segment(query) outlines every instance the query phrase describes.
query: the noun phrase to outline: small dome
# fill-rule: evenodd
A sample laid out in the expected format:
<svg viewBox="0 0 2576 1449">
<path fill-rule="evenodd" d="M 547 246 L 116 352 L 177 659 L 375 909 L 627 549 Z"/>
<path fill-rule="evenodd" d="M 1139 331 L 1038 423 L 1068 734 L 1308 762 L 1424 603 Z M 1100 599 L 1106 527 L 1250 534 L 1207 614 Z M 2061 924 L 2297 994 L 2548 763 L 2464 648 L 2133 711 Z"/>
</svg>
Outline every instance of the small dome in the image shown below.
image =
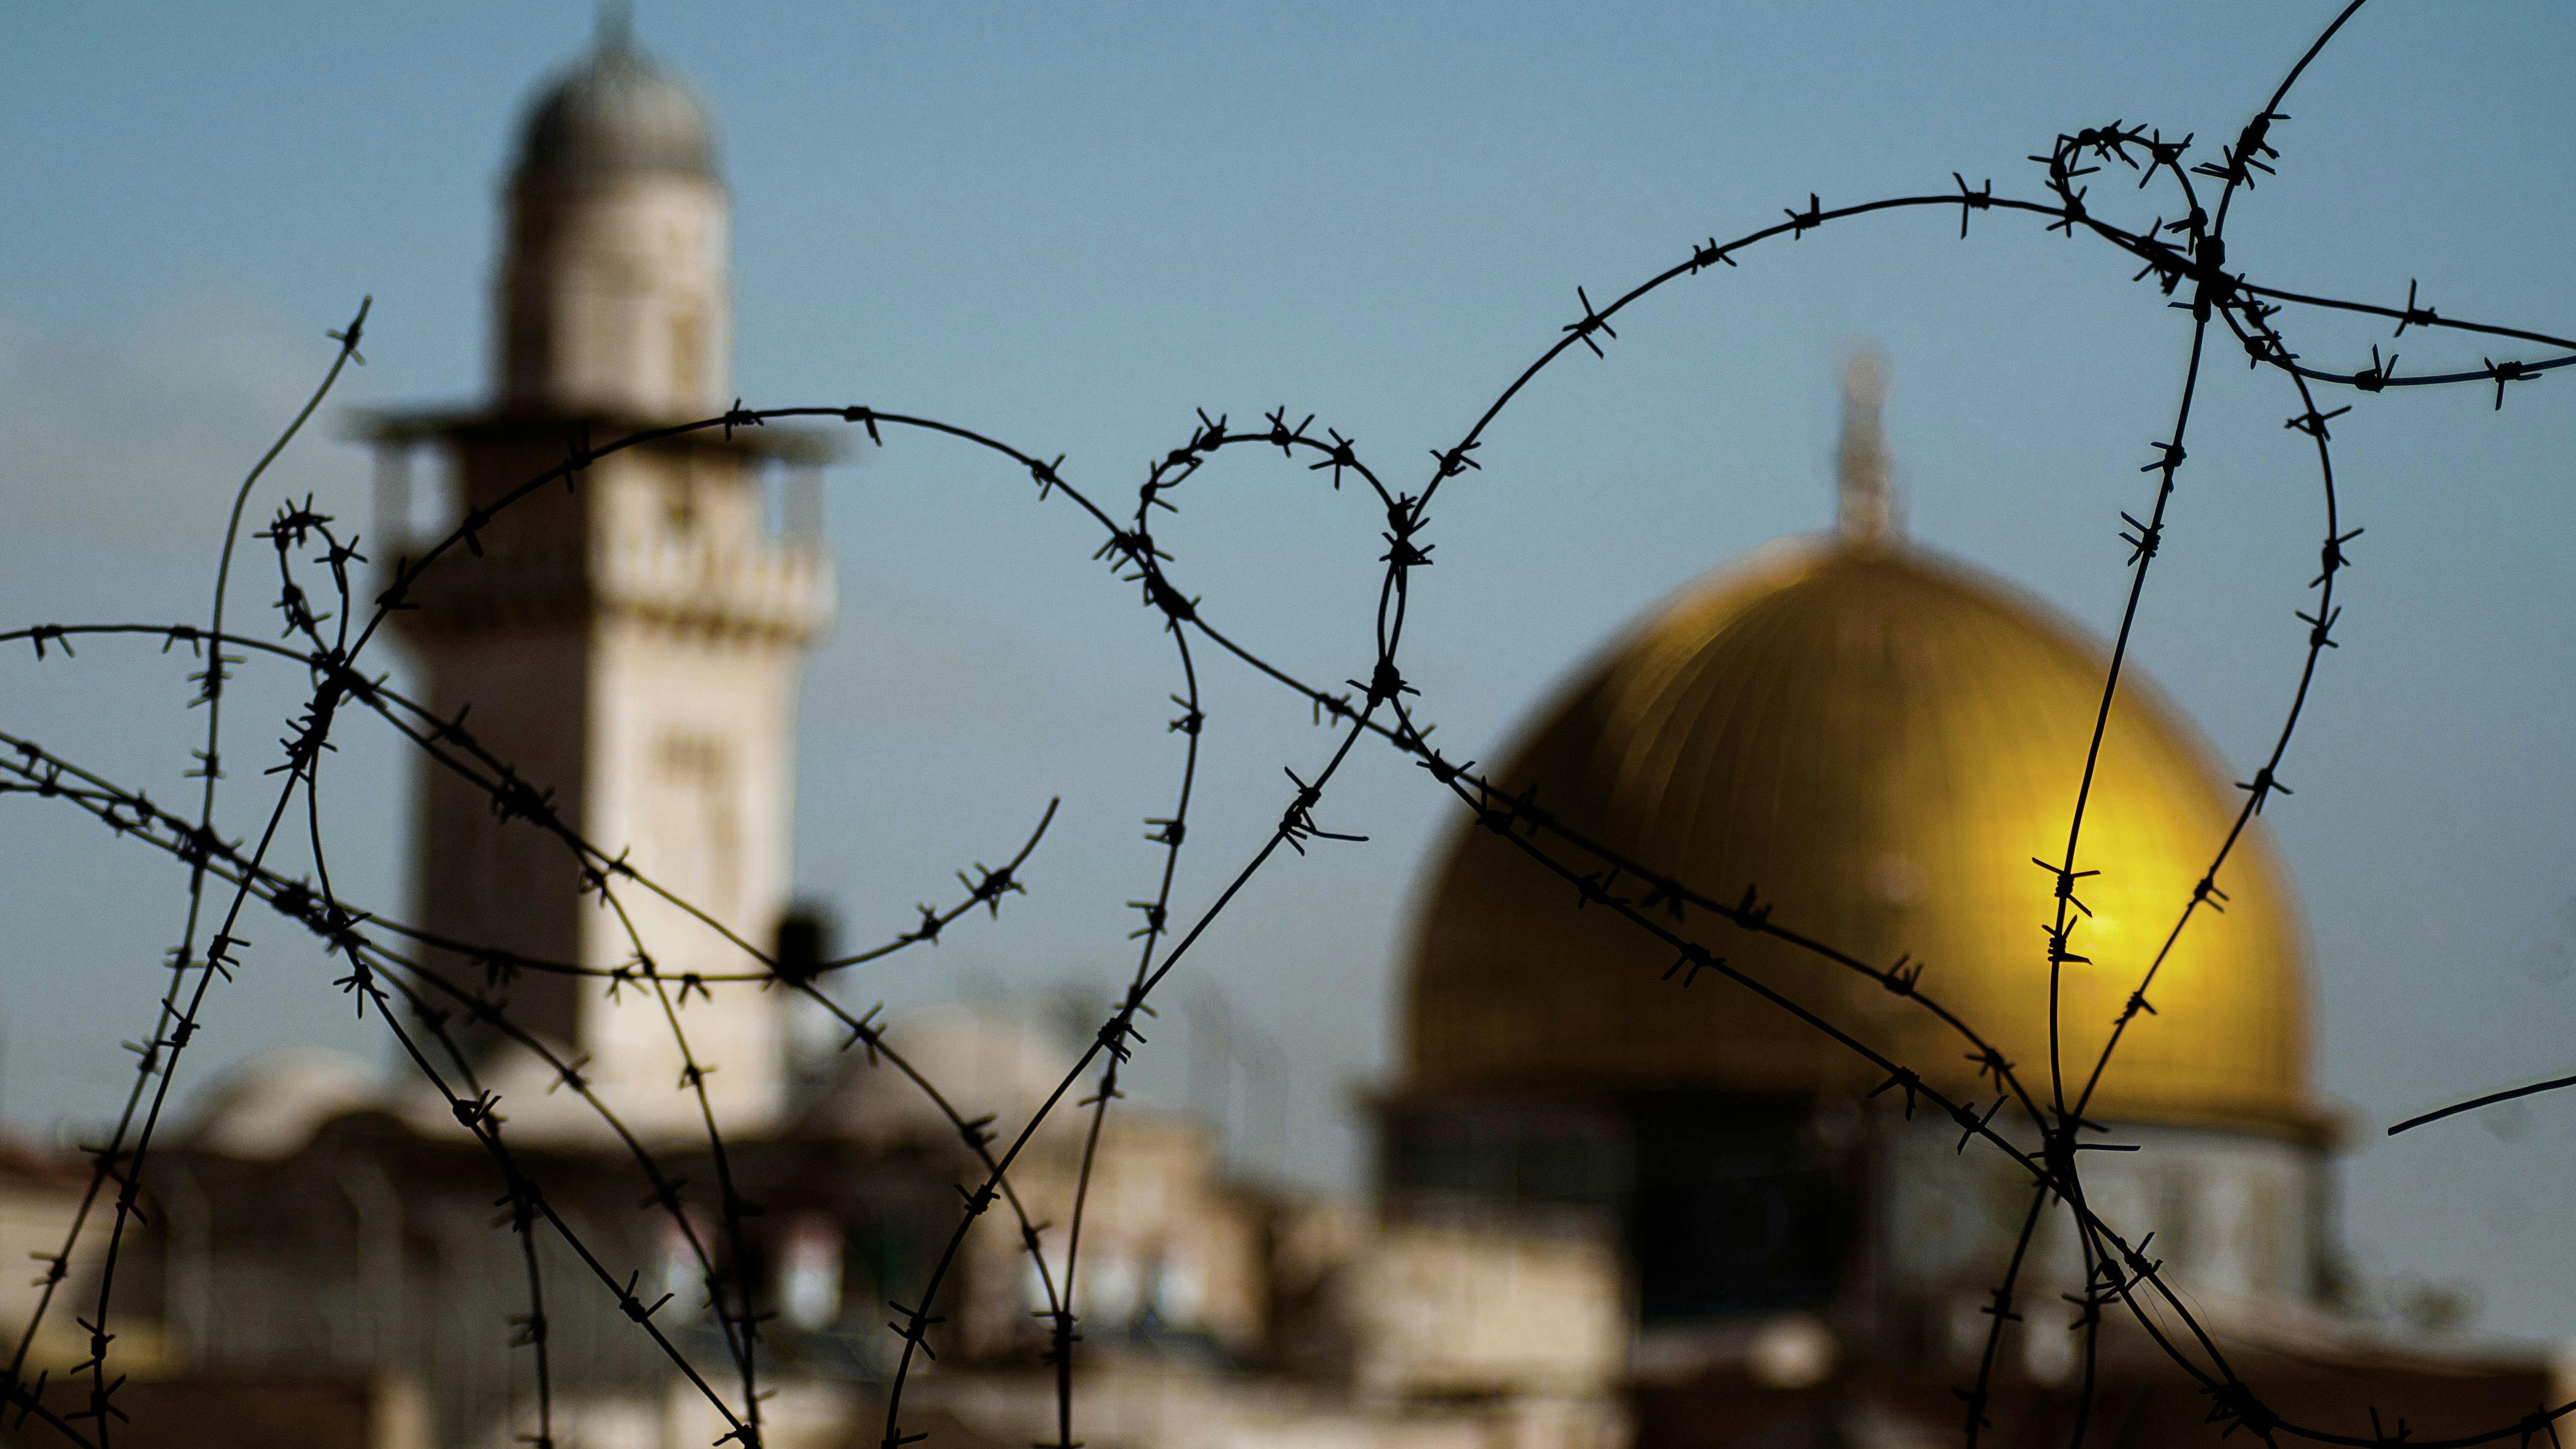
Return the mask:
<svg viewBox="0 0 2576 1449">
<path fill-rule="evenodd" d="M 2031 861 L 2060 854 L 2107 661 L 2097 644 L 2010 587 L 1902 544 L 1844 540 L 1780 545 L 1685 592 L 1573 685 L 1497 775 L 1568 825 L 1719 900 L 1755 888 L 1777 923 L 1883 968 L 1910 952 L 1925 992 L 1999 1045 L 2036 1096 L 2047 1097 L 2051 874 Z M 1461 829 L 1426 905 L 1408 990 L 1408 1087 L 1426 1093 L 1551 1094 L 1693 1088 L 1792 1093 L 1869 1091 L 1882 1073 L 1735 982 L 1704 976 L 1686 992 L 1664 977 L 1673 955 L 1608 910 L 1576 910 L 1574 890 L 1488 830 Z M 2305 941 L 2289 883 L 2258 820 L 2221 871 L 2225 913 L 2197 912 L 2114 1058 L 2092 1116 L 2308 1134 L 2320 1123 L 2306 1092 Z M 2131 665 L 2110 720 L 2078 862 L 2084 904 L 2062 984 L 2064 1055 L 2072 1095 L 2241 806 L 2207 745 Z M 1960 1039 L 1918 1005 L 1785 943 L 1696 915 L 1684 924 L 1715 951 L 1959 1097 L 1985 1096 Z"/>
<path fill-rule="evenodd" d="M 588 56 L 557 79 L 535 106 L 523 131 L 516 171 L 517 179 L 592 180 L 614 175 L 657 172 L 716 179 L 716 151 L 710 112 L 691 86 L 635 48 L 620 25 L 606 28 Z"/>
<path fill-rule="evenodd" d="M 382 1109 L 387 1098 L 378 1071 L 349 1053 L 311 1046 L 289 1046 L 254 1055 L 218 1077 L 198 1096 L 185 1138 L 195 1148 L 241 1160 L 275 1162 L 293 1157 L 328 1123 L 357 1113 Z"/>
</svg>

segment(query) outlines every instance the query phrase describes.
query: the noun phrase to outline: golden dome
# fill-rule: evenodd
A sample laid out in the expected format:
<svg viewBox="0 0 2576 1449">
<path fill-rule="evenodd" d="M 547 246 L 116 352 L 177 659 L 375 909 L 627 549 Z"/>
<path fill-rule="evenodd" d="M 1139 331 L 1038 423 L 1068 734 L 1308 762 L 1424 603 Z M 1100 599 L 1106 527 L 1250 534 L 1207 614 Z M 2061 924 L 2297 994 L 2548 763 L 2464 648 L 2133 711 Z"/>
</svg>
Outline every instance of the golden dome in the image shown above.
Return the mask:
<svg viewBox="0 0 2576 1449">
<path fill-rule="evenodd" d="M 1777 923 L 1885 966 L 1905 953 L 1926 966 L 1920 987 L 2000 1046 L 2036 1097 L 2048 1099 L 2047 951 L 2054 877 L 2031 858 L 2058 859 L 2099 698 L 2106 655 L 2072 625 L 2008 586 L 1905 546 L 1866 536 L 1780 544 L 1687 590 L 1577 682 L 1495 778 L 1576 829 L 1719 900 L 1756 888 Z M 1695 1087 L 1803 1093 L 1868 1091 L 1884 1074 L 1738 984 L 1704 974 L 1687 990 L 1663 976 L 1674 955 L 1609 910 L 1576 908 L 1576 891 L 1488 830 L 1462 828 L 1426 905 L 1409 986 L 1406 1084 L 1413 1092 L 1541 1095 Z M 2306 1092 L 2305 937 L 2285 873 L 2258 821 L 2221 873 L 2226 911 L 2197 913 L 2123 1042 L 2089 1113 L 2098 1120 L 2218 1125 L 2308 1136 L 2321 1121 Z M 2113 710 L 2082 838 L 2081 917 L 2061 990 L 2070 1100 L 2240 805 L 2208 746 L 2131 666 Z M 1684 925 L 1707 946 L 1960 1097 L 1984 1096 L 1961 1037 L 1869 979 L 1699 913 Z"/>
</svg>

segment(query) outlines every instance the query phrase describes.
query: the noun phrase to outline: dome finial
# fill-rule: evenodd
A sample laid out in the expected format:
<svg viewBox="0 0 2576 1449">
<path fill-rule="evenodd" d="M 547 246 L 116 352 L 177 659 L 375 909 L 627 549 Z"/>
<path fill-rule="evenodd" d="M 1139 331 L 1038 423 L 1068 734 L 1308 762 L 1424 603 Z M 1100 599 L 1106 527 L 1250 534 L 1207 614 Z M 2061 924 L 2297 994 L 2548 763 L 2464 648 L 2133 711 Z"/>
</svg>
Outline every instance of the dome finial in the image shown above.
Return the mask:
<svg viewBox="0 0 2576 1449">
<path fill-rule="evenodd" d="M 631 0 L 600 0 L 596 14 L 595 49 L 600 54 L 621 54 L 631 51 L 633 42 L 633 20 Z"/>
<path fill-rule="evenodd" d="M 1838 530 L 1847 542 L 1881 546 L 1896 533 L 1895 505 L 1881 419 L 1882 409 L 1887 396 L 1889 366 L 1885 355 L 1874 346 L 1865 345 L 1853 351 L 1845 365 L 1842 386 L 1842 416 L 1838 450 Z"/>
</svg>

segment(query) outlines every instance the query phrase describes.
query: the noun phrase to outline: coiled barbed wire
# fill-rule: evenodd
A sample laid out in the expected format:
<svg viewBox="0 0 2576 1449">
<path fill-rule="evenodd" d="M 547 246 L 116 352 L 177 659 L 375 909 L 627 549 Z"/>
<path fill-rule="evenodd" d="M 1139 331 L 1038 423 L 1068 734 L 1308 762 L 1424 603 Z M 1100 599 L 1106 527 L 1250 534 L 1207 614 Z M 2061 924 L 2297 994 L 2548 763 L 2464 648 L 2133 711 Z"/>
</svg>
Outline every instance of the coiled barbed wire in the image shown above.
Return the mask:
<svg viewBox="0 0 2576 1449">
<path fill-rule="evenodd" d="M 1992 1320 L 1975 1379 L 1961 1390 L 1970 1445 L 1985 1428 L 1998 1353 L 2039 1219 L 2054 1200 L 2074 1221 L 2087 1279 L 2076 1324 L 2084 1346 L 2073 1441 L 2087 1432 L 2104 1311 L 2123 1309 L 2210 1399 L 2212 1419 L 2262 1436 L 2361 1446 L 2388 1442 L 2288 1421 L 2247 1384 L 2144 1250 L 2086 1203 L 2080 1165 L 2086 1109 L 2169 953 L 2201 908 L 2224 898 L 2218 881 L 2241 834 L 2270 799 L 2340 615 L 2333 590 L 2350 542 L 2336 501 L 2329 421 L 2313 389 L 2492 385 L 2499 410 L 2508 387 L 2576 362 L 2576 342 L 2544 332 L 2442 316 L 2415 296 L 2394 307 L 2269 286 L 2229 270 L 2225 234 L 2234 196 L 2279 158 L 2271 138 L 2289 90 L 2358 9 L 2352 0 L 2217 159 L 2190 163 L 2192 139 L 2118 122 L 2061 135 L 2047 151 L 2042 195 L 1997 196 L 1993 184 L 1826 208 L 1814 194 L 1777 224 L 1692 246 L 1687 257 L 1599 307 L 1578 287 L 1581 312 L 1435 462 L 1418 495 L 1392 490 L 1342 434 L 1268 413 L 1266 428 L 1237 432 L 1202 411 L 1187 439 L 1149 467 L 1132 515 L 1109 514 L 1039 455 L 939 419 L 860 406 L 744 409 L 589 446 L 462 520 L 418 558 L 403 559 L 359 626 L 351 569 L 367 560 L 310 507 L 281 509 L 264 535 L 277 553 L 290 647 L 227 633 L 222 608 L 240 516 L 258 469 L 237 494 L 209 624 L 36 625 L 0 637 L 71 650 L 74 639 L 153 639 L 202 654 L 201 697 L 209 706 L 202 803 L 193 818 L 167 810 L 31 740 L 0 734 L 0 791 L 61 800 L 189 865 L 189 916 L 123 1113 L 93 1156 L 91 1182 L 12 1361 L 0 1400 L 83 1445 L 110 1443 L 118 1384 L 108 1361 L 113 1274 L 166 1097 L 213 986 L 240 962 L 240 915 L 254 902 L 312 929 L 351 969 L 338 985 L 376 1016 L 498 1168 L 530 1284 L 523 1334 L 537 1355 L 537 1443 L 552 1445 L 552 1408 L 534 1234 L 542 1223 L 725 1419 L 727 1441 L 760 1442 L 759 1295 L 746 1272 L 742 1200 L 680 1014 L 691 992 L 784 987 L 818 1002 L 932 1102 L 982 1163 L 940 1257 L 891 1330 L 903 1344 L 887 1396 L 884 1444 L 903 1444 L 902 1395 L 968 1231 L 997 1202 L 1013 1213 L 1043 1285 L 1060 1449 L 1073 1445 L 1080 1228 L 1103 1125 L 1155 991 L 1278 848 L 1356 838 L 1323 828 L 1315 812 L 1355 747 L 1369 739 L 1415 759 L 1466 811 L 1568 884 L 1568 906 L 1604 907 L 1673 950 L 1679 988 L 1706 970 L 1734 980 L 1885 1073 L 1880 1091 L 1937 1110 L 2028 1174 L 2033 1195 L 1988 1308 Z M 1398 658 L 1434 496 L 1473 470 L 1486 429 L 1538 375 L 1578 345 L 1604 359 L 1619 315 L 1675 282 L 1732 267 L 1747 248 L 1871 214 L 1954 208 L 1964 240 L 1974 212 L 2016 213 L 2111 245 L 2190 317 L 2191 347 L 2171 429 L 2154 447 L 2155 496 L 2128 531 L 2125 600 L 2064 845 L 2052 872 L 2050 1070 L 2043 1090 L 1903 965 L 1880 967 L 1794 928 L 1797 903 L 1765 900 L 1752 883 L 1689 883 L 1581 835 L 1539 805 L 1438 751 Z M 378 628 L 420 580 L 521 501 L 625 447 L 790 418 L 838 418 L 880 443 L 889 427 L 940 436 L 1000 455 L 1027 472 L 1042 502 L 1061 492 L 1102 531 L 1094 557 L 1131 586 L 1176 649 L 1183 756 L 1172 813 L 1147 820 L 1163 852 L 1129 984 L 1069 1073 L 1007 1143 L 958 1113 L 935 1084 L 886 1045 L 874 1011 L 857 1015 L 561 819 L 543 793 L 456 720 L 438 720 L 357 666 Z M 2055 982 L 2081 927 L 2079 854 L 2091 778 L 2180 469 L 2213 321 L 2293 389 L 2318 461 L 2324 521 L 2305 649 L 2280 729 L 2244 788 L 2247 798 L 2073 1093 L 2059 1046 Z M 354 703 L 483 793 L 508 823 L 547 834 L 582 865 L 584 886 L 620 919 L 636 964 L 603 970 L 430 935 L 344 901 L 331 886 L 321 835 L 320 764 L 344 709 Z M 1218 626 L 1154 542 L 1153 513 L 1219 453 L 1250 445 L 1362 483 L 1386 517 L 1371 661 L 1340 689 L 1301 679 Z M 647 1174 L 699 1267 L 740 1383 L 738 1405 L 706 1380 L 654 1322 L 654 1310 L 576 1232 L 510 1155 L 500 1111 L 450 1027 L 458 1012 L 528 1050 L 607 1123 Z M 520 971 L 598 976 L 654 996 L 678 1050 L 717 1173 L 724 1254 L 701 1240 L 675 1186 L 570 1061 L 515 1024 L 495 990 Z M 1286 690 L 1337 729 L 1336 744 L 1292 786 L 1269 836 L 1182 927 L 1172 909 L 1205 727 L 1193 637 Z M 1996 1100 L 1956 1098 L 1682 928 L 1691 909 L 1872 978 L 1967 1042 Z M 283 780 L 255 843 L 219 840 L 211 814 L 222 755 L 219 703 L 228 669 L 258 659 L 305 668 L 313 691 L 281 747 Z M 2300 360 L 2278 321 L 2291 308 L 2341 312 L 2551 348 L 2553 354 L 2399 377 L 2395 357 L 2337 372 Z M 84 1406 L 61 1413 L 23 1376 L 28 1352 L 94 1207 L 112 1184 L 114 1209 L 89 1339 Z M 1097 1068 L 1059 1283 L 1010 1184 L 1010 1168 L 1047 1118 Z M 661 899 L 722 936 L 747 964 L 734 973 L 664 973 L 621 901 L 628 887 Z M 2183 219 L 2124 228 L 2094 213 L 2082 180 L 2115 163 L 2173 187 Z M 978 904 L 997 913 L 1046 828 L 1003 866 L 964 877 L 965 898 L 838 967 L 927 941 Z M 288 877 L 266 863 L 299 792 L 312 839 L 312 881 Z M 385 944 L 388 937 L 471 956 L 487 974 L 479 990 Z M 2549 1430 L 2575 1403 L 2453 1439 L 2409 1443 L 2466 1446 Z M 363 305 L 325 382 L 268 456 L 281 452 L 357 350 Z M 307 591 L 292 552 L 319 542 L 330 584 Z M 2011 1104 L 2040 1145 L 2021 1147 L 1995 1121 Z M 2568 1081 L 2482 1098 L 2390 1130 Z M 2214 205 L 2204 205 L 2194 178 L 2221 183 Z"/>
</svg>

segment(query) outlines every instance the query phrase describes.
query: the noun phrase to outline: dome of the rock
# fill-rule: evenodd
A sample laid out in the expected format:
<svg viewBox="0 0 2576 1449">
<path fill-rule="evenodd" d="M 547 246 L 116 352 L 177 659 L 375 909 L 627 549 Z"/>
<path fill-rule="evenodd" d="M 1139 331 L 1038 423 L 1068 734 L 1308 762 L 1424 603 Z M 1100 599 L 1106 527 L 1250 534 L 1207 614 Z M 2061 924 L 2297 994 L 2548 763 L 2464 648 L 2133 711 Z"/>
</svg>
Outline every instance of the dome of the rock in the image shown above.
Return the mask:
<svg viewBox="0 0 2576 1449">
<path fill-rule="evenodd" d="M 2060 857 L 2107 664 L 2103 647 L 2012 587 L 1908 545 L 1846 531 L 1845 537 L 1779 544 L 1684 591 L 1588 669 L 1514 749 L 1496 778 L 1583 834 L 1725 902 L 1753 890 L 1778 924 L 1875 965 L 1921 964 L 1920 989 L 1999 1046 L 2041 1101 L 2048 1099 L 2051 872 L 2033 861 Z M 1481 1096 L 1702 1089 L 1791 1094 L 1867 1091 L 1887 1074 L 1741 985 L 1704 973 L 1687 989 L 1666 973 L 1676 954 L 1609 909 L 1576 909 L 1577 891 L 1490 830 L 1461 828 L 1426 899 L 1409 986 L 1405 1052 L 1410 1093 Z M 2196 912 L 2112 1062 L 2090 1116 L 2307 1135 L 2318 1121 L 2306 1090 L 2305 939 L 2291 887 L 2258 820 L 2217 875 L 2225 910 Z M 2111 714 L 2077 856 L 2082 904 L 2059 994 L 2069 1100 L 2232 825 L 2242 801 L 2203 739 L 2131 664 Z M 1962 1038 L 1924 1007 L 1819 956 L 1694 911 L 1682 927 L 1712 950 L 1958 1096 L 1988 1096 Z"/>
</svg>

